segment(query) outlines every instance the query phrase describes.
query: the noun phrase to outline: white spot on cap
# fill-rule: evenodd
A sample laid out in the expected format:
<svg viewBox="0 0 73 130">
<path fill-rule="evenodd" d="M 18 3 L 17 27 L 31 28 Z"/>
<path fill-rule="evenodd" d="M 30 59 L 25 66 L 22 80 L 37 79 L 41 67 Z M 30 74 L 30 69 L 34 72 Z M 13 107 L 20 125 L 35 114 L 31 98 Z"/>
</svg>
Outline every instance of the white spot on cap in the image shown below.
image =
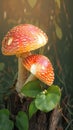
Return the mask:
<svg viewBox="0 0 73 130">
<path fill-rule="evenodd" d="M 46 39 L 45 36 L 43 36 L 40 32 L 40 36 L 39 34 L 38 37 L 39 44 L 45 44 L 46 43 Z"/>
<path fill-rule="evenodd" d="M 36 69 L 36 64 L 33 64 L 30 69 L 30 72 L 35 75 L 37 70 Z"/>
<path fill-rule="evenodd" d="M 10 37 L 8 40 L 8 41 L 7 45 L 11 45 L 11 44 L 13 40 L 14 39 Z"/>
<path fill-rule="evenodd" d="M 45 70 L 45 66 L 41 66 L 42 70 Z"/>
</svg>

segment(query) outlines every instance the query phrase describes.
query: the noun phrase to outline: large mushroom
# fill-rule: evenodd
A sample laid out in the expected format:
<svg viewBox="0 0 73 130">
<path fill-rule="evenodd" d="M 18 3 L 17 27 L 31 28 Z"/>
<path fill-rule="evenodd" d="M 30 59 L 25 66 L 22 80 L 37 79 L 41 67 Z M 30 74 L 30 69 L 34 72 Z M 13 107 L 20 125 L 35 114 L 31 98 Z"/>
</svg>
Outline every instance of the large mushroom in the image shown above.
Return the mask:
<svg viewBox="0 0 73 130">
<path fill-rule="evenodd" d="M 23 84 L 25 81 L 27 77 L 27 71 L 23 66 L 22 61 L 22 57 L 24 57 L 24 60 L 26 56 L 29 55 L 30 55 L 30 51 L 37 49 L 43 46 L 47 43 L 48 39 L 47 35 L 40 29 L 37 27 L 33 25 L 29 24 L 22 24 L 20 25 L 19 25 L 15 27 L 12 28 L 7 34 L 4 38 L 2 42 L 2 53 L 5 55 L 16 55 L 18 58 L 18 77 L 16 87 L 17 92 L 20 92 L 21 88 L 22 88 Z"/>
<path fill-rule="evenodd" d="M 46 56 L 40 55 L 39 54 L 35 55 L 33 55 L 35 54 L 31 55 L 27 57 L 24 59 L 23 58 L 23 63 L 24 67 L 28 70 L 35 76 L 40 80 L 49 86 L 51 86 L 53 84 L 54 80 L 54 70 L 52 64 L 48 58 Z"/>
</svg>

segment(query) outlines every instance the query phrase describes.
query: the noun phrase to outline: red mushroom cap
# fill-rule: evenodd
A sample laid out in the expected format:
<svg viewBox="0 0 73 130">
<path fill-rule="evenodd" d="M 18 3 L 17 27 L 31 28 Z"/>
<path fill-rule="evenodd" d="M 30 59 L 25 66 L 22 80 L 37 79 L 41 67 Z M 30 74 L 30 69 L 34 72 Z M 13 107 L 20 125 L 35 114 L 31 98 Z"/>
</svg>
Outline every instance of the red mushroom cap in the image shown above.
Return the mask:
<svg viewBox="0 0 73 130">
<path fill-rule="evenodd" d="M 47 35 L 42 31 L 42 30 L 35 26 L 30 24 L 23 24 L 19 25 L 11 29 L 4 38 L 2 42 L 2 53 L 5 55 L 17 55 L 27 52 L 37 49 L 43 46 L 47 43 L 48 39 Z"/>
<path fill-rule="evenodd" d="M 46 84 L 50 86 L 53 84 L 54 78 L 54 70 L 50 61 L 48 58 L 42 55 L 31 55 L 29 56 L 24 59 L 23 58 L 23 63 L 24 67 L 28 70 L 39 79 Z"/>
</svg>

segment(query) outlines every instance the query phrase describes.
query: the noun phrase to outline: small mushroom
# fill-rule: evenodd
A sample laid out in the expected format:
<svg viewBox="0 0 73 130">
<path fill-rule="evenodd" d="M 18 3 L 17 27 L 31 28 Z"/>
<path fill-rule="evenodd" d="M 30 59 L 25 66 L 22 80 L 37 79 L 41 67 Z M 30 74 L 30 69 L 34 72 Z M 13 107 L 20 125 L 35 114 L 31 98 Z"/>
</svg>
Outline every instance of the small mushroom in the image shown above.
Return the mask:
<svg viewBox="0 0 73 130">
<path fill-rule="evenodd" d="M 40 29 L 37 27 L 33 25 L 29 24 L 22 24 L 20 25 L 19 25 L 15 27 L 12 28 L 7 34 L 4 38 L 2 42 L 2 53 L 5 55 L 16 55 L 18 58 L 18 78 L 17 82 L 16 87 L 17 92 L 20 92 L 21 87 L 22 89 L 23 84 L 25 81 L 27 77 L 27 70 L 23 67 L 22 62 L 22 57 L 24 57 L 24 60 L 26 56 L 29 55 L 30 55 L 30 51 L 37 49 L 43 46 L 47 43 L 48 39 L 47 35 Z"/>
<path fill-rule="evenodd" d="M 52 65 L 50 61 L 46 56 L 40 55 L 36 54 L 38 55 L 31 55 L 27 57 L 24 59 L 23 58 L 23 63 L 24 67 L 28 70 L 40 80 L 46 84 L 50 86 L 53 84 L 54 80 L 54 70 Z"/>
</svg>

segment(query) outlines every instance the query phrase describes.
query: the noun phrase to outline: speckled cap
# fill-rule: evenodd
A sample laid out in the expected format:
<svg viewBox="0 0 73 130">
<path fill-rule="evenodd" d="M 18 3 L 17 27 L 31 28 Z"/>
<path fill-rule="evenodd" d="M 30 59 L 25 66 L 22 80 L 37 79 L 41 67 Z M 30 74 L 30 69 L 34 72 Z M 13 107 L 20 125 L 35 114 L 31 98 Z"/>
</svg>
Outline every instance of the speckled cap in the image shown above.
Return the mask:
<svg viewBox="0 0 73 130">
<path fill-rule="evenodd" d="M 35 50 L 43 46 L 47 43 L 48 39 L 47 35 L 39 28 L 33 25 L 29 24 L 22 24 L 20 25 L 19 25 L 15 27 L 12 28 L 7 34 L 4 38 L 2 42 L 2 53 L 5 55 L 17 55 L 27 52 L 31 52 L 29 51 Z"/>
<path fill-rule="evenodd" d="M 23 59 L 22 63 L 23 62 L 24 67 L 28 70 L 40 80 L 46 84 L 50 86 L 53 84 L 54 80 L 54 70 L 52 64 L 48 58 L 42 55 L 37 55 L 39 54 L 35 55 L 32 55 L 28 56 L 24 59 Z"/>
</svg>

